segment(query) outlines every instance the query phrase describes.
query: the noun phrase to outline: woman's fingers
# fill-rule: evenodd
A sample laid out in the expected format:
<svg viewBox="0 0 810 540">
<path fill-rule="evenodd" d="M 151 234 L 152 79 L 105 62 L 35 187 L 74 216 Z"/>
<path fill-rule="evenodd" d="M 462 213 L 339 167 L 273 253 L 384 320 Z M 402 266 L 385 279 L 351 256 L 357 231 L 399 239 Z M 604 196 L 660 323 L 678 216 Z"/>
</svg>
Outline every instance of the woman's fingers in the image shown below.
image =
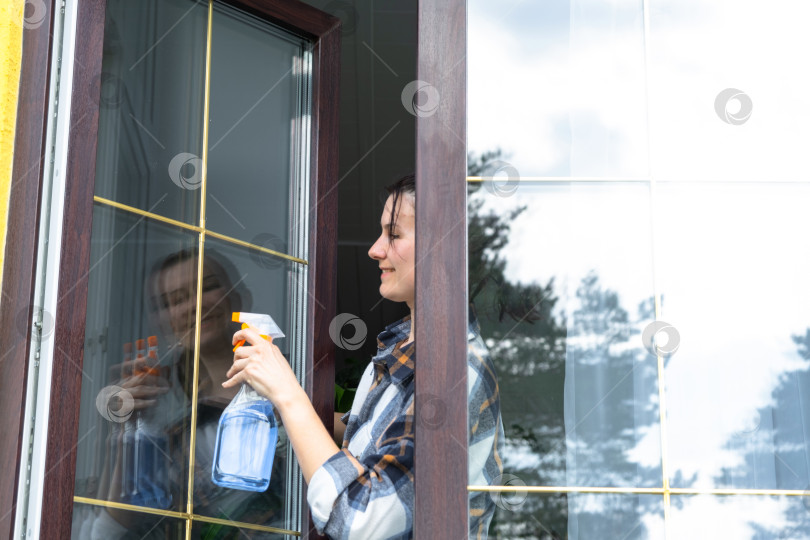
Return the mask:
<svg viewBox="0 0 810 540">
<path fill-rule="evenodd" d="M 166 393 L 169 389 L 149 386 L 135 386 L 127 389 L 127 392 L 135 399 L 147 399 L 157 397 Z"/>
<path fill-rule="evenodd" d="M 250 357 L 257 352 L 257 348 L 253 346 L 246 345 L 239 348 L 234 351 L 234 361 Z"/>
<path fill-rule="evenodd" d="M 133 410 L 140 410 L 145 408 L 154 406 L 157 402 L 155 400 L 141 399 L 134 399 L 133 404 Z"/>
<path fill-rule="evenodd" d="M 242 371 L 247 364 L 251 360 L 251 355 L 245 358 L 235 359 L 233 364 L 230 368 L 226 373 L 226 377 L 230 378 Z"/>
<path fill-rule="evenodd" d="M 267 342 L 255 329 L 251 327 L 246 327 L 248 328 L 241 329 L 235 333 L 232 340 L 232 344 L 235 345 L 240 341 L 244 340 L 254 346 L 258 345 L 262 342 Z"/>
<path fill-rule="evenodd" d="M 247 375 L 244 370 L 255 357 L 251 357 L 236 361 L 226 374 L 226 377 L 230 378 L 221 384 L 225 388 L 229 388 L 241 383 L 251 383 L 251 381 L 247 380 Z"/>
<path fill-rule="evenodd" d="M 225 388 L 230 388 L 240 383 L 248 383 L 259 393 L 272 401 L 283 398 L 283 396 L 290 388 L 298 386 L 297 381 L 288 362 L 277 346 L 266 340 L 252 328 L 245 328 L 235 333 L 233 337 L 233 343 L 237 344 L 244 339 L 252 345 L 244 345 L 236 349 L 234 353 L 234 363 L 226 373 L 227 380 L 221 385 Z"/>
</svg>

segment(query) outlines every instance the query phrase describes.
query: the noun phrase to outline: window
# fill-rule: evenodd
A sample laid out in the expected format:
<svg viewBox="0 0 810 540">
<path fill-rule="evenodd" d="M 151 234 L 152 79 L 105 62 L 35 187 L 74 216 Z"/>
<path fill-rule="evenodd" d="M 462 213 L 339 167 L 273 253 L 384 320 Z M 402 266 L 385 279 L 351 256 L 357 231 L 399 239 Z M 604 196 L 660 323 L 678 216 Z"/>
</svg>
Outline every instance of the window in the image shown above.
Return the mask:
<svg viewBox="0 0 810 540">
<path fill-rule="evenodd" d="M 732 13 L 708 2 L 659 0 L 603 3 L 575 0 L 497 5 L 471 0 L 469 21 L 470 279 L 483 332 L 499 376 L 505 439 L 502 476 L 489 485 L 472 482 L 471 492 L 489 492 L 499 506 L 490 533 L 512 538 L 771 538 L 808 536 L 808 393 L 808 288 L 804 276 L 810 268 L 806 244 L 808 187 L 802 148 L 808 144 L 807 111 L 795 105 L 808 77 L 799 53 L 808 47 L 808 36 L 799 30 L 808 8 L 800 1 L 786 1 L 765 11 L 741 2 Z"/>
<path fill-rule="evenodd" d="M 229 538 L 246 531 L 263 538 L 306 535 L 302 480 L 281 429 L 269 490 L 259 493 L 223 489 L 211 484 L 211 461 L 218 417 L 232 395 L 219 386 L 231 361 L 232 311 L 269 312 L 287 335 L 280 344 L 328 428 L 332 421 L 332 371 L 328 325 L 334 314 L 334 243 L 323 234 L 334 220 L 335 159 L 339 21 L 298 2 L 281 7 L 269 3 L 166 0 L 136 3 L 110 0 L 103 6 L 80 4 L 75 86 L 88 88 L 87 96 L 74 93 L 72 116 L 77 120 L 69 148 L 64 246 L 56 318 L 56 339 L 41 536 L 70 526 L 74 538 L 122 536 L 127 530 L 162 538 Z M 73 516 L 47 510 L 64 505 L 64 494 L 71 493 Z"/>
</svg>

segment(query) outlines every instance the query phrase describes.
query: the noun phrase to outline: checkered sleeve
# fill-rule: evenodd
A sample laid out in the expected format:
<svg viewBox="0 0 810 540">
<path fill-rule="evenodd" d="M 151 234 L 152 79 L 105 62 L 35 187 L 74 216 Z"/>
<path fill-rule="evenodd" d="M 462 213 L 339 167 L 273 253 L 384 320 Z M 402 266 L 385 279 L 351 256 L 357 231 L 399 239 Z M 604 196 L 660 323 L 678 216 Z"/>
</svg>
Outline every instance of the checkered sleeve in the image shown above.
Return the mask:
<svg viewBox="0 0 810 540">
<path fill-rule="evenodd" d="M 328 460 L 313 476 L 309 484 L 307 497 L 313 520 L 319 532 L 335 539 L 390 539 L 409 538 L 412 530 L 413 518 L 413 468 L 414 446 L 413 421 L 413 397 L 411 396 L 403 411 L 397 415 L 384 432 L 374 443 L 376 447 L 374 452 L 364 454 L 364 458 L 360 460 L 353 455 L 346 446 Z"/>
<path fill-rule="evenodd" d="M 490 485 L 502 472 L 501 450 L 504 438 L 504 432 L 500 412 L 499 390 L 497 378 L 491 358 L 480 336 L 476 334 L 468 340 L 468 424 L 469 432 L 468 455 L 469 481 L 471 485 Z M 487 531 L 495 510 L 494 502 L 487 492 L 469 492 L 470 531 L 469 538 L 474 539 L 487 539 Z"/>
</svg>

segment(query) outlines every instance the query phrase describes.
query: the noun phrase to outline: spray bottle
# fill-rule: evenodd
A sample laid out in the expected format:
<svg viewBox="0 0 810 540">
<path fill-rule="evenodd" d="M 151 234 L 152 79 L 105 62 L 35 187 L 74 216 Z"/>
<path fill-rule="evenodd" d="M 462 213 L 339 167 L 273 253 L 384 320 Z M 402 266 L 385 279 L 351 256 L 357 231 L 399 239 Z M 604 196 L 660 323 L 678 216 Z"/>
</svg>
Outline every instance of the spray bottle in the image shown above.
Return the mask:
<svg viewBox="0 0 810 540">
<path fill-rule="evenodd" d="M 219 421 L 212 471 L 212 480 L 215 484 L 223 487 L 251 491 L 262 492 L 268 489 L 277 438 L 277 424 L 271 402 L 259 394 L 249 385 L 244 383 L 235 397 L 224 411 Z M 251 326 L 259 331 L 262 337 L 270 341 L 274 338 L 282 338 L 284 334 L 269 315 L 240 312 L 233 312 L 232 321 L 242 323 L 242 329 Z M 245 341 L 239 341 L 233 351 L 243 345 Z"/>
<path fill-rule="evenodd" d="M 140 411 L 136 411 L 124 422 L 122 457 L 122 492 L 120 498 L 121 502 L 128 503 L 138 502 L 139 498 L 137 478 L 136 447 L 136 433 L 140 416 Z M 142 364 L 146 358 L 146 341 L 138 338 L 135 342 L 135 364 L 126 366 L 123 371 L 124 376 L 138 375 L 134 367 Z"/>
<path fill-rule="evenodd" d="M 158 421 L 156 415 L 160 398 L 156 398 L 158 404 L 136 412 L 135 451 L 134 461 L 135 467 L 135 491 L 132 496 L 132 504 L 164 509 L 170 506 L 172 498 L 169 491 L 167 470 L 168 441 Z M 158 341 L 156 336 L 148 336 L 148 346 L 145 364 L 135 367 L 134 374 L 139 375 L 161 376 L 158 355 Z"/>
</svg>

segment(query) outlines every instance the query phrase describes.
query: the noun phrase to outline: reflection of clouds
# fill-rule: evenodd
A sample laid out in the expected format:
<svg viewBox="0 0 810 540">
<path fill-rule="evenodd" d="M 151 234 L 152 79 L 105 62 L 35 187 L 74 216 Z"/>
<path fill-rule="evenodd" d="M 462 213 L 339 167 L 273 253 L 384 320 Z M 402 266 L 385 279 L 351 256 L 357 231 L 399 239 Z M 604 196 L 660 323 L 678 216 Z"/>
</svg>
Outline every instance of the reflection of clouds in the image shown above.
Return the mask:
<svg viewBox="0 0 810 540">
<path fill-rule="evenodd" d="M 469 148 L 478 152 L 500 147 L 524 176 L 551 175 L 646 176 L 651 169 L 657 179 L 795 179 L 804 166 L 803 155 L 810 138 L 810 113 L 803 104 L 810 73 L 798 67 L 797 51 L 810 49 L 810 37 L 803 25 L 810 15 L 810 4 L 797 1 L 780 0 L 765 10 L 751 0 L 735 3 L 733 10 L 698 0 L 663 0 L 650 3 L 650 33 L 647 37 L 649 72 L 646 76 L 642 2 L 630 1 L 605 3 L 583 0 L 570 2 L 515 2 L 503 5 L 478 1 L 471 2 L 469 18 Z M 743 88 L 752 99 L 757 112 L 745 126 L 733 131 L 714 114 L 713 102 L 719 91 L 729 87 Z M 649 107 L 649 165 L 647 111 Z"/>
<path fill-rule="evenodd" d="M 810 76 L 807 70 L 798 68 L 803 61 L 797 54 L 810 48 L 810 37 L 805 28 L 810 12 L 810 4 L 796 0 L 780 0 L 768 4 L 768 10 L 752 0 L 735 1 L 733 7 L 697 0 L 665 0 L 651 3 L 650 72 L 651 147 L 654 174 L 659 179 L 792 180 L 805 168 L 804 157 L 810 137 L 807 127 L 810 115 L 803 105 Z M 719 120 L 713 110 L 713 101 L 718 92 L 729 87 L 743 88 L 752 99 L 755 111 L 745 126 L 731 126 Z"/>
<path fill-rule="evenodd" d="M 664 514 L 661 496 L 577 493 L 567 495 L 569 523 L 567 538 L 605 538 L 628 539 L 642 538 L 650 540 L 665 540 Z M 690 538 L 707 538 L 702 536 L 694 536 Z M 671 538 L 683 538 L 677 536 Z"/>
<path fill-rule="evenodd" d="M 796 237 L 789 233 L 810 230 L 810 220 L 805 209 L 810 193 L 810 186 L 780 185 L 706 186 L 660 186 L 658 214 L 662 225 L 658 265 L 659 283 L 664 296 L 662 317 L 676 322 L 682 338 L 679 351 L 668 364 L 667 373 L 670 442 L 673 474 L 677 471 L 688 477 L 698 474 L 696 487 L 711 487 L 722 470 L 743 467 L 745 478 L 763 470 L 763 461 L 754 467 L 745 463 L 755 443 L 757 452 L 769 457 L 772 469 L 778 440 L 772 427 L 761 425 L 757 436 L 741 447 L 728 445 L 731 440 L 742 446 L 739 433 L 750 431 L 751 419 L 759 415 L 758 409 L 776 407 L 772 393 L 786 373 L 806 368 L 790 336 L 804 331 L 810 320 L 810 309 L 804 301 L 810 294 L 805 277 L 810 273 L 810 252 L 796 248 Z M 773 476 L 758 479 L 761 485 L 777 483 Z M 761 216 L 766 212 L 767 220 L 751 216 Z"/>
<path fill-rule="evenodd" d="M 642 28 L 638 2 L 613 3 L 608 8 L 572 10 L 565 3 L 525 2 L 514 6 L 514 11 L 505 17 L 489 16 L 476 5 L 470 8 L 469 27 L 469 148 L 478 152 L 500 147 L 506 150 L 508 159 L 526 176 L 551 175 L 641 176 L 647 174 L 646 119 L 645 113 Z M 530 33 L 518 30 L 528 20 L 536 27 Z"/>
<path fill-rule="evenodd" d="M 810 3 L 780 0 L 766 9 L 751 0 L 722 5 L 693 0 L 662 0 L 649 3 L 650 36 L 643 36 L 642 2 L 582 0 L 540 2 L 509 0 L 502 4 L 472 0 L 469 15 L 469 149 L 478 153 L 497 148 L 526 176 L 646 177 L 677 181 L 762 181 L 754 185 L 658 185 L 655 215 L 658 237 L 650 238 L 650 199 L 645 187 L 550 184 L 531 186 L 506 201 L 489 196 L 484 207 L 502 214 L 522 203 L 529 208 L 513 222 L 509 243 L 503 251 L 506 278 L 525 283 L 555 281 L 558 316 L 572 313 L 579 279 L 593 267 L 606 287 L 617 291 L 629 312 L 652 292 L 650 249 L 655 240 L 657 291 L 663 294 L 663 317 L 681 331 L 681 348 L 667 363 L 669 474 L 680 479 L 675 487 L 749 487 L 794 489 L 807 484 L 806 447 L 807 420 L 795 420 L 807 391 L 806 378 L 792 377 L 788 393 L 786 375 L 805 369 L 790 338 L 810 326 L 807 278 L 810 260 L 804 237 L 810 225 L 806 210 L 810 186 L 767 184 L 779 180 L 806 181 L 804 158 L 810 137 L 810 114 L 803 103 L 810 76 L 800 55 L 810 47 L 806 24 Z M 741 497 L 673 498 L 673 538 L 753 538 L 761 535 L 748 521 L 755 521 L 770 531 L 784 531 L 799 500 Z M 728 87 L 742 88 L 751 97 L 755 112 L 744 126 L 732 126 L 719 120 L 713 108 L 717 93 Z M 661 442 L 657 426 L 651 426 L 627 453 L 626 460 L 652 467 Z M 514 458 L 530 459 L 528 448 L 513 447 Z M 645 74 L 645 39 L 649 70 Z"/>
<path fill-rule="evenodd" d="M 524 185 L 510 198 L 493 197 L 482 189 L 471 197 L 485 199 L 481 213 L 493 212 L 504 216 L 513 208 L 524 205 L 529 208 L 510 223 L 509 242 L 500 253 L 506 261 L 505 277 L 511 281 L 526 283 L 538 282 L 545 284 L 552 277 L 555 281 L 555 293 L 561 298 L 556 308 L 558 315 L 564 315 L 564 310 L 574 311 L 575 304 L 566 307 L 566 302 L 576 302 L 576 290 L 582 278 L 592 269 L 596 270 L 602 284 L 620 294 L 623 306 L 633 311 L 638 303 L 653 296 L 648 188 L 642 184 L 607 185 L 603 184 L 570 185 L 545 183 Z"/>
<path fill-rule="evenodd" d="M 673 496 L 670 525 L 670 538 L 731 538 L 736 539 L 775 538 L 776 536 L 764 535 L 756 529 L 763 529 L 775 535 L 790 529 L 791 522 L 786 516 L 802 502 L 795 497 L 767 497 L 745 496 L 730 497 L 710 496 Z M 788 538 L 798 538 L 801 536 L 788 536 Z"/>
</svg>

